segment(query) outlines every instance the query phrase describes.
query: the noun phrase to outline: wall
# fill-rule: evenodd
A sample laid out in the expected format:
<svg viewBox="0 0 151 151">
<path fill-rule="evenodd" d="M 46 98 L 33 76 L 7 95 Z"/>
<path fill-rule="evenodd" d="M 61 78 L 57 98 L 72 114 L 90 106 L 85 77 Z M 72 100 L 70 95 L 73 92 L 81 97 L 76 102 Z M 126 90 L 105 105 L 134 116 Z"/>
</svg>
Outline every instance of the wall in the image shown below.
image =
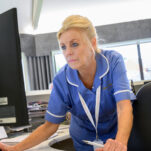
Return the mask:
<svg viewBox="0 0 151 151">
<path fill-rule="evenodd" d="M 55 50 L 59 50 L 59 47 L 56 35 L 56 33 L 46 33 L 48 34 L 43 34 L 35 35 L 36 51 L 36 55 L 39 56 L 46 55 L 50 55 L 50 51 Z"/>
<path fill-rule="evenodd" d="M 36 55 L 35 40 L 35 36 L 34 35 L 24 34 L 20 34 L 20 40 L 21 48 L 22 52 L 24 52 L 26 56 L 35 56 Z"/>
<path fill-rule="evenodd" d="M 96 28 L 99 38 L 105 40 L 98 42 L 101 44 L 113 43 L 126 41 L 130 41 L 140 39 L 151 38 L 151 19 L 147 19 L 145 20 L 141 20 L 129 22 L 115 24 L 100 26 L 96 27 Z"/>
</svg>

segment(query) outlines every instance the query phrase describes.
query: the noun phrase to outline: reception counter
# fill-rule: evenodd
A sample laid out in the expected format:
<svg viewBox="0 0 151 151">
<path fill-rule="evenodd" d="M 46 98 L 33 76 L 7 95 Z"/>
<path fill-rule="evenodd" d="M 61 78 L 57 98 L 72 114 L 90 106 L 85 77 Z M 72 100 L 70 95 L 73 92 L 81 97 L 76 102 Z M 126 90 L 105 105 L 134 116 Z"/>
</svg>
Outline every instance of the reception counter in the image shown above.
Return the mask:
<svg viewBox="0 0 151 151">
<path fill-rule="evenodd" d="M 47 140 L 36 146 L 32 148 L 27 150 L 28 151 L 61 151 L 60 149 L 56 149 L 51 147 L 52 145 L 56 143 L 70 138 L 69 131 L 69 125 L 60 125 L 60 126 L 57 132 Z M 15 144 L 21 141 L 26 138 L 26 137 L 30 135 L 30 133 L 26 133 L 22 134 L 22 135 L 11 138 L 9 138 L 1 140 L 1 142 L 6 143 L 12 145 L 10 144 Z"/>
</svg>

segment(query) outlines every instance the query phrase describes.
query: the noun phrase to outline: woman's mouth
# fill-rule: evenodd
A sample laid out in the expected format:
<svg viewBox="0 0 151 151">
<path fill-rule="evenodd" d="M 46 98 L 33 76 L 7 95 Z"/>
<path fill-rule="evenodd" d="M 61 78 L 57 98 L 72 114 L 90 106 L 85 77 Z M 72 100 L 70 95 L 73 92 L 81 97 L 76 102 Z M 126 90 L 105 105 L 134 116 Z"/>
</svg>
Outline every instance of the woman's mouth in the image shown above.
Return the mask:
<svg viewBox="0 0 151 151">
<path fill-rule="evenodd" d="M 77 59 L 72 59 L 68 60 L 68 63 L 71 63 L 77 61 Z"/>
</svg>

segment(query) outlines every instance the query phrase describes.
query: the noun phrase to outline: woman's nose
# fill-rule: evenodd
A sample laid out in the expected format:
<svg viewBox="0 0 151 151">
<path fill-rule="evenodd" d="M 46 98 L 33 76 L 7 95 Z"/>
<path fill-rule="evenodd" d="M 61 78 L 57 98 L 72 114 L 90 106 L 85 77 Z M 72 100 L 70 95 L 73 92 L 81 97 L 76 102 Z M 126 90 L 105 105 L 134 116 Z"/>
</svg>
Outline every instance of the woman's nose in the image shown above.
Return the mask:
<svg viewBox="0 0 151 151">
<path fill-rule="evenodd" d="M 72 55 L 73 53 L 71 48 L 69 46 L 66 50 L 66 55 Z"/>
</svg>

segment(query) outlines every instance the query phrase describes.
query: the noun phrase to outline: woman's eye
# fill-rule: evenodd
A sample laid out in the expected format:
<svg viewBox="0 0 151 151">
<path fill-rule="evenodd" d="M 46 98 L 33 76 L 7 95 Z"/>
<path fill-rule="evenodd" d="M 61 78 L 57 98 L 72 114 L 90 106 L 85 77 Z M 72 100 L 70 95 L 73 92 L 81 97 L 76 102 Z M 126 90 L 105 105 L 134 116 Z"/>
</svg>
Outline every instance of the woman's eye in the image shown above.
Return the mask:
<svg viewBox="0 0 151 151">
<path fill-rule="evenodd" d="M 64 50 L 66 49 L 66 46 L 61 46 L 61 49 Z"/>
<path fill-rule="evenodd" d="M 76 43 L 72 43 L 73 48 L 74 47 L 76 47 L 80 44 Z"/>
</svg>

